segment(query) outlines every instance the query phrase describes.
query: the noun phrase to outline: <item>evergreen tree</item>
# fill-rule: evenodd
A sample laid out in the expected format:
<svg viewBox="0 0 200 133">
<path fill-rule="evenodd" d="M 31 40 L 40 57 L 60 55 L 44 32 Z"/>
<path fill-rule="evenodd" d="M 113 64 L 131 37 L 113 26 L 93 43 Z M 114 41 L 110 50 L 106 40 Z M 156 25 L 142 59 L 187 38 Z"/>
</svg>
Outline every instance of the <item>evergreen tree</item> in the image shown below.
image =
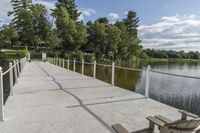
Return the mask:
<svg viewBox="0 0 200 133">
<path fill-rule="evenodd" d="M 84 23 L 78 23 L 72 19 L 70 17 L 68 12 L 64 7 L 60 7 L 55 9 L 52 15 L 56 18 L 56 24 L 58 35 L 61 39 L 62 37 L 62 50 L 65 51 L 63 50 L 75 51 L 79 49 L 84 42 L 85 44 L 86 38 L 86 27 L 82 24 Z"/>
<path fill-rule="evenodd" d="M 58 0 L 57 4 L 56 2 L 56 7 L 59 8 L 63 7 L 64 8 L 68 11 L 70 18 L 74 20 L 75 21 L 77 21 L 79 16 L 80 16 L 81 13 L 77 10 L 77 6 L 75 2 L 75 0 Z"/>
<path fill-rule="evenodd" d="M 127 30 L 129 33 L 131 38 L 137 38 L 138 36 L 137 35 L 137 31 L 139 20 L 139 19 L 136 14 L 137 13 L 133 11 L 129 11 L 127 15 L 127 18 L 122 21 L 124 21 L 126 26 L 127 26 Z"/>
</svg>

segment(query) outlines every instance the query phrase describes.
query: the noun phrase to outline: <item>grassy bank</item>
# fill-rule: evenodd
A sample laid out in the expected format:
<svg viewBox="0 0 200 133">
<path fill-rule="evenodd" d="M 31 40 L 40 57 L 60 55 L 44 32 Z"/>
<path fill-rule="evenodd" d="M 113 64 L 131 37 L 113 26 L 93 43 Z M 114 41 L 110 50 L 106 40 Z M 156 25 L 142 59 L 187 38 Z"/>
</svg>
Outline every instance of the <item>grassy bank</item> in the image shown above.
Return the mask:
<svg viewBox="0 0 200 133">
<path fill-rule="evenodd" d="M 11 61 L 15 59 L 19 59 L 25 57 L 27 53 L 25 49 L 20 50 L 8 49 L 3 49 L 1 50 L 0 51 L 0 61 Z"/>
</svg>

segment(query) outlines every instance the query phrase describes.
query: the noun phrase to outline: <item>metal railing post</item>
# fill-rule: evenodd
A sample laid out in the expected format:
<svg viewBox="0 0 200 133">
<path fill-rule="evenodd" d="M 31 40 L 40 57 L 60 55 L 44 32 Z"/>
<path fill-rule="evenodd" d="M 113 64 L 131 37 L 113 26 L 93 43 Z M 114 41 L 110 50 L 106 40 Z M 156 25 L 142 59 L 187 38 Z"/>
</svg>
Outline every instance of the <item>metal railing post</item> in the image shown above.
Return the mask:
<svg viewBox="0 0 200 133">
<path fill-rule="evenodd" d="M 112 74 L 111 83 L 114 87 L 115 83 L 114 80 L 115 82 L 115 62 L 113 62 L 112 65 Z"/>
<path fill-rule="evenodd" d="M 76 71 L 76 59 L 74 59 L 74 62 L 73 71 Z"/>
<path fill-rule="evenodd" d="M 59 58 L 59 65 L 61 68 L 61 58 Z"/>
<path fill-rule="evenodd" d="M 146 73 L 146 79 L 145 92 L 145 97 L 149 97 L 149 87 L 150 77 L 149 73 L 150 69 L 150 65 L 148 65 Z"/>
<path fill-rule="evenodd" d="M 84 59 L 82 59 L 82 72 L 81 70 L 83 76 L 84 74 Z"/>
<path fill-rule="evenodd" d="M 4 121 L 4 101 L 3 88 L 3 78 L 2 69 L 0 66 L 0 121 Z"/>
<path fill-rule="evenodd" d="M 68 61 L 67 65 L 69 65 L 67 67 L 69 71 L 70 64 L 70 60 L 68 58 L 67 63 Z"/>
<path fill-rule="evenodd" d="M 17 78 L 17 68 L 16 61 L 14 61 L 14 66 L 15 64 L 14 69 L 14 73 L 15 79 L 15 83 L 18 83 Z"/>
<path fill-rule="evenodd" d="M 94 61 L 93 74 L 93 78 L 96 78 L 96 60 Z"/>
<path fill-rule="evenodd" d="M 13 86 L 13 69 L 10 69 L 12 67 L 12 63 L 10 61 L 9 63 L 9 67 L 10 71 L 9 70 L 10 83 L 10 93 L 12 97 L 14 95 Z"/>
<path fill-rule="evenodd" d="M 20 73 L 19 66 L 19 60 L 17 60 L 17 65 L 18 77 L 20 77 Z"/>
<path fill-rule="evenodd" d="M 63 57 L 62 62 L 62 67 L 65 68 L 65 59 Z"/>
</svg>

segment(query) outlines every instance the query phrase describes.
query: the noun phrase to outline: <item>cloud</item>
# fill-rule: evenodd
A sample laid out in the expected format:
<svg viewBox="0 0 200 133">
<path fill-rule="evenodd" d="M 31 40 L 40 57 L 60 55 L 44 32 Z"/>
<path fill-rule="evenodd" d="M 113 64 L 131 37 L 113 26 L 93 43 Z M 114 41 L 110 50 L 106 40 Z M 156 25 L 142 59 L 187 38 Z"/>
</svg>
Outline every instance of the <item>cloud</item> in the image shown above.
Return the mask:
<svg viewBox="0 0 200 133">
<path fill-rule="evenodd" d="M 0 20 L 1 20 L 0 24 L 6 23 L 7 19 L 8 21 L 8 16 L 7 15 L 8 11 L 11 11 L 12 9 L 10 2 L 10 0 L 0 0 Z"/>
<path fill-rule="evenodd" d="M 51 9 L 55 9 L 55 1 L 49 2 L 51 1 L 39 0 L 33 0 L 33 4 L 40 4 L 44 5 L 47 9 L 49 12 L 50 10 Z"/>
<path fill-rule="evenodd" d="M 173 50 L 183 50 L 187 51 L 191 50 L 196 51 L 200 51 L 200 19 L 198 19 L 196 15 L 185 15 L 183 16 L 177 15 L 173 16 L 166 16 L 162 18 L 160 22 L 150 25 L 143 25 L 139 26 L 138 30 L 139 32 L 139 36 L 142 41 L 142 45 L 146 48 L 162 49 Z"/>
<path fill-rule="evenodd" d="M 109 13 L 108 15 L 109 19 L 114 20 L 119 19 L 119 15 L 116 13 Z"/>
<path fill-rule="evenodd" d="M 79 17 L 79 21 L 84 20 L 85 15 L 86 16 L 89 17 L 93 15 L 94 14 L 96 14 L 96 11 L 94 9 L 88 8 L 80 8 L 79 11 L 81 14 Z"/>
<path fill-rule="evenodd" d="M 124 15 L 128 16 L 126 15 L 128 15 L 128 11 L 127 11 L 123 13 L 125 14 Z"/>
</svg>

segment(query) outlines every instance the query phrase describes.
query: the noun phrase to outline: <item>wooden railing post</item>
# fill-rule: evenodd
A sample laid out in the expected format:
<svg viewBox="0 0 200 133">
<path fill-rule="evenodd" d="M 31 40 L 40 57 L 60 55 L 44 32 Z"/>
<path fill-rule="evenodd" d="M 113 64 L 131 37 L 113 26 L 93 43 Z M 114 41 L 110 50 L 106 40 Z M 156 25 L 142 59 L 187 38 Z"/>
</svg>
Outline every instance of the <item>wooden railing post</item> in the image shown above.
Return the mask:
<svg viewBox="0 0 200 133">
<path fill-rule="evenodd" d="M 76 59 L 74 59 L 74 62 L 73 71 L 76 71 Z"/>
<path fill-rule="evenodd" d="M 69 71 L 70 64 L 70 60 L 68 58 L 67 63 L 68 61 L 67 65 L 69 65 L 67 67 Z"/>
<path fill-rule="evenodd" d="M 14 69 L 14 73 L 15 79 L 15 83 L 18 83 L 17 76 L 17 68 L 16 61 L 14 61 L 14 66 L 15 64 Z"/>
<path fill-rule="evenodd" d="M 3 88 L 3 78 L 2 69 L 0 66 L 0 121 L 4 121 L 4 101 Z"/>
<path fill-rule="evenodd" d="M 82 72 L 81 70 L 83 76 L 84 74 L 84 59 L 82 59 Z"/>
<path fill-rule="evenodd" d="M 145 97 L 149 97 L 149 89 L 150 77 L 149 72 L 151 67 L 149 66 L 151 65 L 148 65 L 146 73 L 146 79 L 145 92 Z"/>
<path fill-rule="evenodd" d="M 65 59 L 63 57 L 62 62 L 62 67 L 65 68 Z"/>
<path fill-rule="evenodd" d="M 96 60 L 94 61 L 93 74 L 93 78 L 96 78 Z"/>
<path fill-rule="evenodd" d="M 9 61 L 9 66 L 10 72 L 9 71 L 10 83 L 10 93 L 12 97 L 14 95 L 13 86 L 13 69 L 10 69 L 12 67 L 12 63 L 10 62 Z"/>
<path fill-rule="evenodd" d="M 114 87 L 115 83 L 115 62 L 113 62 L 112 65 L 112 76 L 111 83 Z"/>
</svg>

